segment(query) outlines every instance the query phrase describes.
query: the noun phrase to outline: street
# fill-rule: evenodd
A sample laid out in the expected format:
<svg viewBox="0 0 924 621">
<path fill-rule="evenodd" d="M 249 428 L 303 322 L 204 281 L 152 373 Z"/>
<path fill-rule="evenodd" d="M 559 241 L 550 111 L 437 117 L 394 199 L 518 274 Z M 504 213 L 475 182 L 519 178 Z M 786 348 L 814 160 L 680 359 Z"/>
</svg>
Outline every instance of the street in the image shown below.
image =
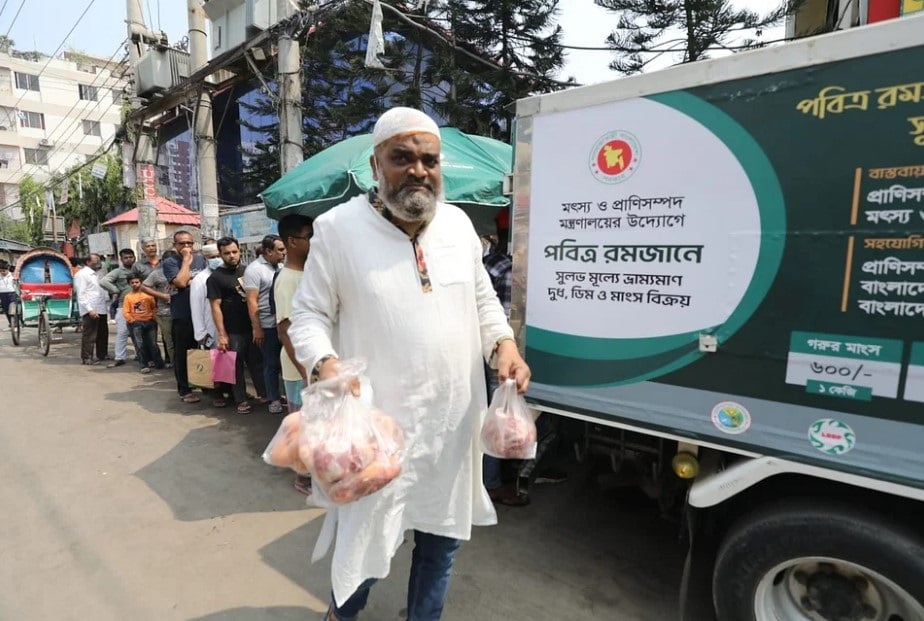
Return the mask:
<svg viewBox="0 0 924 621">
<path fill-rule="evenodd" d="M 293 473 L 265 465 L 259 457 L 280 421 L 257 406 L 249 416 L 212 408 L 207 398 L 193 406 L 179 402 L 171 370 L 141 376 L 132 363 L 116 369 L 79 365 L 79 336 L 69 327 L 53 341 L 48 358 L 39 355 L 35 328 L 25 328 L 20 347 L 12 347 L 9 332 L 0 332 L 0 438 L 3 526 L 0 536 L 0 620 L 65 620 L 317 620 L 326 608 L 329 595 L 329 556 L 313 565 L 309 558 L 324 515 L 292 489 Z M 499 509 L 499 526 L 476 529 L 459 553 L 444 617 L 445 621 L 594 619 L 612 621 L 660 621 L 677 618 L 677 596 L 684 551 L 678 540 L 679 526 L 660 519 L 656 506 L 631 491 L 603 492 L 577 466 L 566 483 L 533 487 L 530 507 Z M 374 588 L 363 620 L 396 621 L 403 606 L 411 546 L 404 545 L 393 562 L 392 575 Z"/>
</svg>

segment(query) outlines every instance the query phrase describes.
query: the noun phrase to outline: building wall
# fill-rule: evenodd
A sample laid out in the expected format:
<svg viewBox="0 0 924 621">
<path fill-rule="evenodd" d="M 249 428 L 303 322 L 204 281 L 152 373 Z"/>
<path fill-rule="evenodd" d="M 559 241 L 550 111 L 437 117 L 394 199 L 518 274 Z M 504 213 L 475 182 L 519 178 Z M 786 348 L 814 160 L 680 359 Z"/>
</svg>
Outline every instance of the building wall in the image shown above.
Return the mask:
<svg viewBox="0 0 924 621">
<path fill-rule="evenodd" d="M 126 81 L 121 78 L 122 66 L 114 63 L 107 66 L 106 60 L 73 56 L 66 53 L 64 57 L 52 59 L 46 68 L 47 56 L 33 60 L 20 57 L 17 52 L 7 53 L 0 52 L 0 203 L 0 210 L 18 201 L 18 185 L 28 174 L 40 183 L 76 164 L 84 162 L 112 139 L 120 122 L 120 112 Z M 3 211 L 14 219 L 22 216 L 21 210 L 14 206 Z"/>
</svg>

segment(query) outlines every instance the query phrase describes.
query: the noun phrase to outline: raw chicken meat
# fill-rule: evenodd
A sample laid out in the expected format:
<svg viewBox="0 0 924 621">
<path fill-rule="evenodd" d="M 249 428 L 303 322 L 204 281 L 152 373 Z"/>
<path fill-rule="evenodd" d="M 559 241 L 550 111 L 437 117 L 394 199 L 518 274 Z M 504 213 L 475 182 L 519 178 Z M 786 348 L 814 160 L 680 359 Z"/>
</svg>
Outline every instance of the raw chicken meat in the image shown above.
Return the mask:
<svg viewBox="0 0 924 621">
<path fill-rule="evenodd" d="M 273 466 L 290 468 L 300 474 L 307 474 L 310 470 L 308 465 L 300 458 L 299 451 L 300 412 L 295 412 L 286 416 L 264 453 L 263 458 L 266 463 Z"/>
<path fill-rule="evenodd" d="M 337 504 L 344 504 L 376 492 L 400 474 L 403 455 L 403 433 L 395 421 L 377 410 L 372 410 L 368 416 L 351 411 L 327 420 L 313 420 L 302 437 L 299 452 L 302 462 L 312 465 L 312 479 L 315 484 L 320 485 L 330 500 Z"/>
<path fill-rule="evenodd" d="M 531 418 L 514 413 L 503 408 L 497 408 L 489 411 L 483 426 L 481 435 L 484 452 L 495 457 L 505 459 L 530 459 L 535 458 L 537 434 L 535 425 Z"/>
</svg>

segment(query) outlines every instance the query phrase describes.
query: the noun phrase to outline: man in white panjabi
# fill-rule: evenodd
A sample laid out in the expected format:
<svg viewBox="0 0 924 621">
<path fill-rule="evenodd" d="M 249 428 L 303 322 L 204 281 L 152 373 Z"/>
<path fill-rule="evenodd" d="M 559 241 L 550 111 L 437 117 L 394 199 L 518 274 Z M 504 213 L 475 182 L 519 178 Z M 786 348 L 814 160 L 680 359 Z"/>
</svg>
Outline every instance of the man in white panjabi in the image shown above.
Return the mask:
<svg viewBox="0 0 924 621">
<path fill-rule="evenodd" d="M 315 220 L 311 254 L 293 303 L 289 333 L 300 363 L 310 372 L 310 382 L 334 377 L 341 358 L 365 357 L 376 406 L 398 421 L 405 433 L 406 459 L 401 475 L 380 491 L 350 504 L 329 508 L 312 560 L 323 557 L 335 536 L 332 566 L 333 599 L 326 619 L 350 621 L 363 609 L 374 580 L 388 576 L 391 560 L 409 530 L 414 537 L 407 605 L 408 621 L 437 621 L 442 614 L 453 560 L 461 541 L 470 539 L 472 525 L 495 525 L 497 518 L 482 481 L 479 433 L 486 406 L 482 359 L 496 366 L 500 379 L 515 378 L 521 392 L 527 389 L 530 373 L 517 348 L 504 312 L 482 264 L 482 245 L 468 217 L 454 206 L 441 202 L 440 136 L 436 123 L 421 111 L 395 107 L 382 115 L 373 129 L 374 156 L 370 157 L 378 189 L 340 205 Z"/>
</svg>

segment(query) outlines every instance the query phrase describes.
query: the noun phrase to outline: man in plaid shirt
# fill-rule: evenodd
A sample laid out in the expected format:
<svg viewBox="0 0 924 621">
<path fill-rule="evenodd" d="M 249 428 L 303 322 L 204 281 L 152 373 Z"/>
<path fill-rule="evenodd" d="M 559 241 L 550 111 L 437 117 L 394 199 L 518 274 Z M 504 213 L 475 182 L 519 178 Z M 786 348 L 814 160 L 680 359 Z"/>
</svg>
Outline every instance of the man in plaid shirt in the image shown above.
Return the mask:
<svg viewBox="0 0 924 621">
<path fill-rule="evenodd" d="M 505 312 L 509 318 L 510 313 L 512 282 L 512 259 L 508 253 L 509 221 L 509 210 L 505 209 L 498 213 L 495 219 L 497 227 L 497 242 L 492 252 L 485 256 L 483 260 L 484 265 L 491 279 L 498 297 L 501 302 Z M 493 381 L 496 385 L 496 377 Z"/>
</svg>

